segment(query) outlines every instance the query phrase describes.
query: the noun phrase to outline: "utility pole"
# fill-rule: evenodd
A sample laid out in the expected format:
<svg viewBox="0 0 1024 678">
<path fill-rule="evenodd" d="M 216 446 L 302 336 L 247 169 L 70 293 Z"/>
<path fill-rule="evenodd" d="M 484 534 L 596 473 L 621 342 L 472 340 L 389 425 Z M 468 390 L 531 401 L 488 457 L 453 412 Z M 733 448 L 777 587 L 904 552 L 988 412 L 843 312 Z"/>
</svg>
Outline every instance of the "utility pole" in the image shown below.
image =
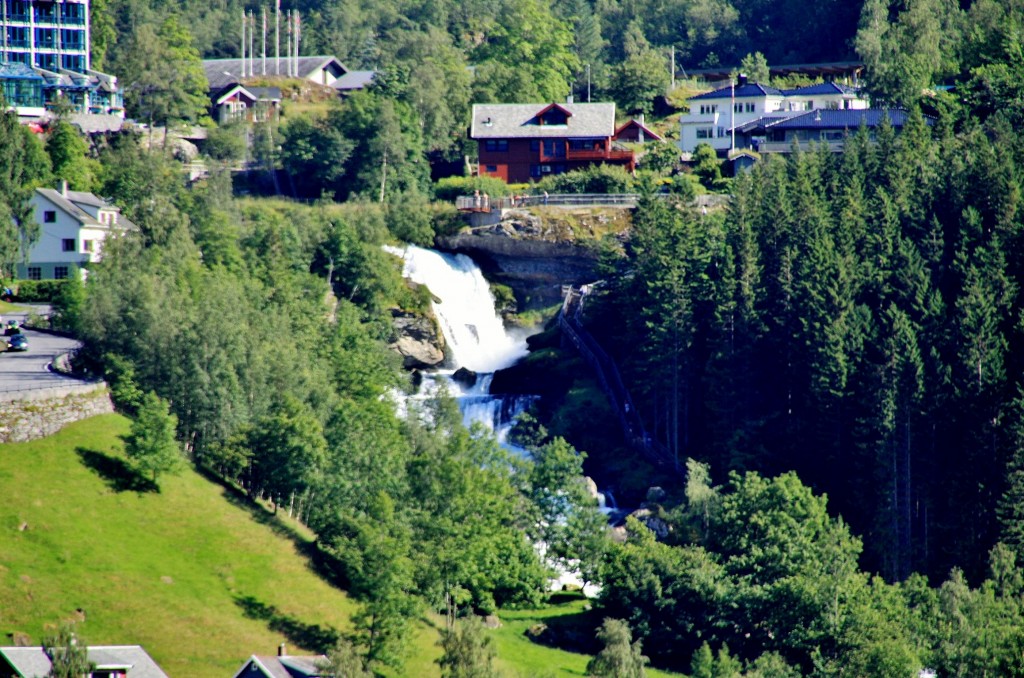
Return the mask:
<svg viewBox="0 0 1024 678">
<path fill-rule="evenodd" d="M 261 8 L 262 22 L 262 30 L 261 37 L 262 47 L 261 56 L 262 54 L 261 65 L 262 75 L 267 76 L 267 11 L 265 6 Z"/>
<path fill-rule="evenodd" d="M 735 126 L 734 122 L 735 116 L 735 78 L 730 74 L 731 105 L 730 114 L 730 122 L 731 142 L 730 153 L 735 150 Z"/>
<path fill-rule="evenodd" d="M 249 12 L 249 76 L 254 78 L 255 72 L 255 28 L 256 22 L 254 12 Z"/>
<path fill-rule="evenodd" d="M 243 8 L 243 12 L 241 28 L 241 77 L 245 79 L 246 73 L 246 23 L 247 19 L 245 10 Z"/>
<path fill-rule="evenodd" d="M 670 49 L 670 61 L 671 83 L 671 90 L 674 90 L 676 86 L 676 69 L 675 48 L 673 44 Z"/>
<path fill-rule="evenodd" d="M 591 103 L 591 65 L 586 63 L 587 87 L 587 103 Z"/>
<path fill-rule="evenodd" d="M 387 147 L 385 147 L 382 160 L 382 175 L 379 199 L 380 204 L 384 202 L 386 185 L 387 163 Z"/>
<path fill-rule="evenodd" d="M 280 4 L 280 0 L 276 0 L 275 25 L 275 74 L 279 76 L 280 74 L 280 15 L 281 11 Z"/>
</svg>

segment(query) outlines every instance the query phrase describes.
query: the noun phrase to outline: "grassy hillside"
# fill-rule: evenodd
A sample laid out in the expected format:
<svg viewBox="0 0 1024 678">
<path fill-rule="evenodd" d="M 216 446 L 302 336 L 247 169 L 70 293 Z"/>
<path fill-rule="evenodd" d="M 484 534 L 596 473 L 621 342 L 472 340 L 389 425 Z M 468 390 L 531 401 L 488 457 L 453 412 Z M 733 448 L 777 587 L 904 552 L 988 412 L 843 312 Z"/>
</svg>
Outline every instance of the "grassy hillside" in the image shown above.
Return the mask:
<svg viewBox="0 0 1024 678">
<path fill-rule="evenodd" d="M 179 476 L 161 477 L 157 492 L 126 470 L 119 435 L 127 433 L 128 421 L 115 414 L 82 421 L 43 441 L 0 445 L 0 588 L 0 644 L 12 644 L 16 638 L 38 643 L 46 626 L 63 619 L 78 620 L 78 633 L 91 644 L 142 644 L 173 678 L 220 678 L 231 675 L 251 653 L 272 654 L 282 641 L 296 654 L 329 645 L 338 632 L 347 630 L 357 604 L 317 575 L 309 556 L 310 536 L 299 527 L 254 508 L 219 485 L 188 469 Z M 589 657 L 533 644 L 524 633 L 533 625 L 585 614 L 583 600 L 544 609 L 503 614 L 503 626 L 493 632 L 502 668 L 508 676 L 583 676 Z M 418 624 L 402 676 L 438 676 L 435 619 Z"/>
<path fill-rule="evenodd" d="M 47 439 L 30 443 L 0 445 L 0 590 L 0 631 L 10 643 L 13 634 L 25 634 L 37 643 L 45 624 L 85 615 L 78 632 L 90 643 L 141 643 L 172 676 L 218 677 L 232 674 L 250 653 L 271 654 L 279 642 L 288 642 L 290 650 L 313 649 L 345 627 L 355 604 L 315 574 L 302 551 L 309 539 L 234 500 L 224 489 L 193 472 L 160 479 L 160 493 L 130 489 L 121 459 L 121 444 L 116 435 L 127 431 L 127 420 L 113 414 L 80 422 Z"/>
</svg>

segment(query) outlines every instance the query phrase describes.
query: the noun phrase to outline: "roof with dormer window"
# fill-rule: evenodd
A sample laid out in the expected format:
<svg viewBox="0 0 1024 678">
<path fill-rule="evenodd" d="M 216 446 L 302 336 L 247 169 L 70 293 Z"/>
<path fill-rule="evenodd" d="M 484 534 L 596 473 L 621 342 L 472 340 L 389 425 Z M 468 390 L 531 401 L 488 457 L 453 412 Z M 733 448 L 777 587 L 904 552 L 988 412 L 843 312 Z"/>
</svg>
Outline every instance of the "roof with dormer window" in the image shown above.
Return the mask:
<svg viewBox="0 0 1024 678">
<path fill-rule="evenodd" d="M 473 104 L 470 137 L 474 139 L 497 139 L 566 138 L 583 139 L 612 137 L 615 133 L 615 103 L 580 103 L 564 104 L 537 103 L 533 104 Z M 566 114 L 566 124 L 543 124 L 542 115 L 556 109 L 560 110 Z"/>
</svg>

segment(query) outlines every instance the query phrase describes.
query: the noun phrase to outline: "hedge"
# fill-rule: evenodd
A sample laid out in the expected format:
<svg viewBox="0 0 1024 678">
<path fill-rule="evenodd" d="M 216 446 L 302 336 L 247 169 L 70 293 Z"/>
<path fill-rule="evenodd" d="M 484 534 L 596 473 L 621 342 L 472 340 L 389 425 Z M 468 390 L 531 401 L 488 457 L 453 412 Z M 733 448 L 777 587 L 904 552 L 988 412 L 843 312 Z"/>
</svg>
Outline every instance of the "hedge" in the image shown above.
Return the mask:
<svg viewBox="0 0 1024 678">
<path fill-rule="evenodd" d="M 14 302 L 42 302 L 51 303 L 58 298 L 66 282 L 65 280 L 18 280 L 9 285 L 15 293 Z"/>
</svg>

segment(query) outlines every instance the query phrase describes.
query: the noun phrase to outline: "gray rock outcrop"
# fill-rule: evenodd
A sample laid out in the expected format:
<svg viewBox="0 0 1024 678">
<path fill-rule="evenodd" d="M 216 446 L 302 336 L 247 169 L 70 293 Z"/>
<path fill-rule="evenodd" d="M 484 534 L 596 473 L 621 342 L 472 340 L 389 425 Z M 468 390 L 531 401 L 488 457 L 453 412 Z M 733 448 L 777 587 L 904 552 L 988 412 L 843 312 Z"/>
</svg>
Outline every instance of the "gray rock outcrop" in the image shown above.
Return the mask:
<svg viewBox="0 0 1024 678">
<path fill-rule="evenodd" d="M 408 369 L 417 369 L 437 367 L 445 361 L 445 344 L 443 336 L 432 319 L 426 316 L 396 309 L 392 311 L 393 339 L 389 346 L 403 357 L 403 365 Z"/>
</svg>

